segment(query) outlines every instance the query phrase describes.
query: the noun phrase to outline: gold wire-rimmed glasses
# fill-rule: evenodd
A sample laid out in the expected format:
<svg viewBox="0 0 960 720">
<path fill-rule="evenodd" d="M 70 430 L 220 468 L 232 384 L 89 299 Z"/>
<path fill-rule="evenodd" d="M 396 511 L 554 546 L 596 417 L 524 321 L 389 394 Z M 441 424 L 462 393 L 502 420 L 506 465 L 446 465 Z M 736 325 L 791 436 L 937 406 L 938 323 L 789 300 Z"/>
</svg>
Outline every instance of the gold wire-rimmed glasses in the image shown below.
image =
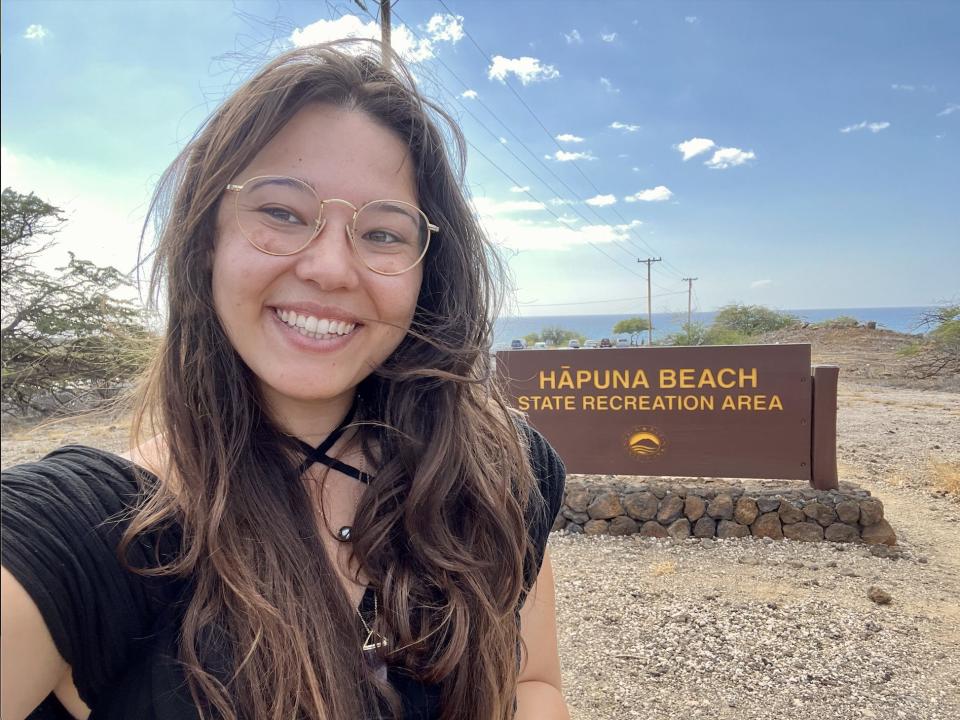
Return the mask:
<svg viewBox="0 0 960 720">
<path fill-rule="evenodd" d="M 303 251 L 320 233 L 326 225 L 324 210 L 327 205 L 337 203 L 350 207 L 355 212 L 346 226 L 347 234 L 356 255 L 367 268 L 381 275 L 399 275 L 416 267 L 427 253 L 432 232 L 439 232 L 439 227 L 430 223 L 424 212 L 411 203 L 398 200 L 373 200 L 358 208 L 347 200 L 335 198 L 321 200 L 312 186 L 299 179 L 285 176 L 265 175 L 251 178 L 240 184 L 227 184 L 227 191 L 234 193 L 237 221 L 241 232 L 255 248 L 268 255 L 287 256 Z"/>
</svg>

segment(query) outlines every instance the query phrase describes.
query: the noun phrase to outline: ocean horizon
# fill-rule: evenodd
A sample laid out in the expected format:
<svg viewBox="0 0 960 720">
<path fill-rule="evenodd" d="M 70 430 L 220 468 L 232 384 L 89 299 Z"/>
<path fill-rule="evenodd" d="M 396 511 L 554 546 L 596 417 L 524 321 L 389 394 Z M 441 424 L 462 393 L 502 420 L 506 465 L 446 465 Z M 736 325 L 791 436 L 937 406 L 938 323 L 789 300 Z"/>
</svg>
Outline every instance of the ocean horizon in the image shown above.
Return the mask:
<svg viewBox="0 0 960 720">
<path fill-rule="evenodd" d="M 495 325 L 494 350 L 509 347 L 510 340 L 523 338 L 528 334 L 541 332 L 545 328 L 555 326 L 582 334 L 588 339 L 615 338 L 620 337 L 612 332 L 614 325 L 621 320 L 643 314 L 639 313 L 622 314 L 519 316 L 497 318 Z M 933 306 L 918 307 L 795 309 L 781 311 L 798 316 L 803 322 L 816 323 L 842 316 L 852 317 L 862 324 L 875 321 L 878 327 L 901 333 L 920 334 L 925 330 L 918 325 L 924 313 L 933 310 Z M 687 313 L 653 313 L 654 341 L 673 333 L 680 332 L 687 319 Z M 717 315 L 717 311 L 692 312 L 692 320 L 709 325 Z"/>
</svg>

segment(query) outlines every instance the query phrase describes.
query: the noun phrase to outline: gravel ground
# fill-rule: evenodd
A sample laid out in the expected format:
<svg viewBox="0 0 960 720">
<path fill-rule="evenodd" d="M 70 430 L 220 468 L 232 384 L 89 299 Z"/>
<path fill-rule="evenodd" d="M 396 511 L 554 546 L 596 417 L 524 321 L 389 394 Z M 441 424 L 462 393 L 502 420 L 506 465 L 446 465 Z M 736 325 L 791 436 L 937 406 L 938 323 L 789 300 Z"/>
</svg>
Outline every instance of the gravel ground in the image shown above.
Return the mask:
<svg viewBox="0 0 960 720">
<path fill-rule="evenodd" d="M 871 491 L 884 502 L 887 517 L 899 535 L 899 545 L 891 551 L 862 546 L 745 539 L 683 541 L 553 534 L 550 542 L 557 582 L 558 623 L 565 691 L 573 720 L 767 718 L 955 720 L 960 714 L 960 496 L 945 489 L 960 467 L 960 394 L 841 380 L 838 448 L 841 479 Z M 2 466 L 31 459 L 65 442 L 83 442 L 118 451 L 124 447 L 124 422 L 94 417 L 35 428 L 3 427 Z M 873 586 L 890 594 L 889 604 L 877 604 L 867 596 Z"/>
<path fill-rule="evenodd" d="M 960 469 L 960 394 L 895 388 L 860 382 L 840 384 L 838 452 L 841 478 L 868 490 L 884 502 L 886 516 L 898 533 L 899 545 L 891 551 L 852 545 L 745 539 L 672 541 L 632 537 L 602 537 L 553 533 L 550 543 L 557 581 L 558 622 L 565 689 L 573 720 L 666 719 L 681 716 L 693 719 L 773 718 L 954 720 L 960 716 L 960 500 L 936 486 L 948 468 Z M 882 606 L 867 597 L 872 586 L 887 592 L 892 600 Z"/>
</svg>

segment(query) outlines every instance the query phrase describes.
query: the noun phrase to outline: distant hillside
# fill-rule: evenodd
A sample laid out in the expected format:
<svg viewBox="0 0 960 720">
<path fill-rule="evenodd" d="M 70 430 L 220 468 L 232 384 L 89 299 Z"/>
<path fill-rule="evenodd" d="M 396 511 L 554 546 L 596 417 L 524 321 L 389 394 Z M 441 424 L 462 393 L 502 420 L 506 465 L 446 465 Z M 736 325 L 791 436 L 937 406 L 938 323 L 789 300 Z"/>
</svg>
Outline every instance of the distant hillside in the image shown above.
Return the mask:
<svg viewBox="0 0 960 720">
<path fill-rule="evenodd" d="M 841 378 L 875 380 L 919 387 L 960 390 L 960 378 L 944 378 L 928 381 L 918 381 L 910 377 L 911 358 L 902 356 L 901 352 L 918 341 L 920 336 L 900 333 L 882 329 L 871 329 L 862 325 L 855 327 L 820 327 L 810 325 L 792 327 L 766 333 L 756 337 L 755 342 L 762 344 L 811 343 L 813 364 L 835 364 L 841 367 Z"/>
</svg>

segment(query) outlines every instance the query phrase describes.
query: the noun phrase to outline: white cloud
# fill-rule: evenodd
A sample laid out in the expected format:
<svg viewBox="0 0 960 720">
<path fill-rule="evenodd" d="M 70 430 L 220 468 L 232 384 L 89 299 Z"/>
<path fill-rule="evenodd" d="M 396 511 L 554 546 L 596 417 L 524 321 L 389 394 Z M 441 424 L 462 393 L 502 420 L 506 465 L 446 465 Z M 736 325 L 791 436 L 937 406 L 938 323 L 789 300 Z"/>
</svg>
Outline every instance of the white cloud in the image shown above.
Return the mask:
<svg viewBox="0 0 960 720">
<path fill-rule="evenodd" d="M 44 201 L 62 209 L 67 221 L 55 237 L 56 245 L 38 258 L 38 267 L 49 272 L 66 263 L 68 250 L 80 258 L 102 265 L 112 265 L 125 274 L 136 265 L 139 240 L 149 195 L 142 185 L 130 177 L 107 172 L 98 167 L 68 164 L 49 157 L 35 157 L 14 152 L 4 145 L 0 150 L 0 185 L 25 193 L 33 192 Z M 149 233 L 145 241 L 147 249 L 153 241 Z M 126 290 L 119 294 L 126 296 Z"/>
<path fill-rule="evenodd" d="M 568 44 L 582 44 L 583 42 L 581 35 L 577 29 L 573 29 L 569 34 L 564 34 L 565 39 Z"/>
<path fill-rule="evenodd" d="M 448 14 L 436 14 L 428 21 L 426 29 L 433 41 L 447 41 L 455 44 L 464 37 L 463 24 L 463 16 Z"/>
<path fill-rule="evenodd" d="M 513 186 L 510 188 L 510 192 L 515 193 L 524 193 L 529 192 L 531 186 Z"/>
<path fill-rule="evenodd" d="M 492 63 L 488 69 L 488 78 L 498 80 L 502 83 L 506 82 L 507 76 L 512 73 L 525 85 L 535 82 L 558 78 L 560 74 L 553 65 L 541 64 L 539 59 L 526 56 L 511 59 L 498 55 L 493 58 Z"/>
<path fill-rule="evenodd" d="M 654 188 L 642 190 L 630 196 L 623 198 L 627 202 L 660 202 L 668 200 L 674 195 L 667 187 L 661 185 Z"/>
<path fill-rule="evenodd" d="M 550 205 L 557 206 L 562 206 L 572 204 L 572 201 L 562 198 L 555 197 L 548 201 Z"/>
<path fill-rule="evenodd" d="M 600 83 L 604 89 L 609 93 L 614 94 L 620 94 L 620 89 L 615 87 L 609 79 L 605 77 L 600 77 Z"/>
<path fill-rule="evenodd" d="M 756 155 L 753 151 L 745 151 L 738 148 L 728 147 L 717 149 L 711 159 L 707 160 L 704 164 L 713 169 L 727 169 L 731 167 L 742 165 L 748 161 L 755 159 Z"/>
<path fill-rule="evenodd" d="M 499 142 L 504 145 L 508 145 L 508 141 L 505 137 L 501 136 L 500 138 L 499 136 Z"/>
<path fill-rule="evenodd" d="M 566 224 L 575 224 L 581 220 L 574 216 L 566 215 L 562 215 L 557 218 L 559 222 L 562 222 Z"/>
<path fill-rule="evenodd" d="M 632 172 L 640 172 L 640 168 L 636 166 L 632 167 Z"/>
<path fill-rule="evenodd" d="M 694 157 L 715 147 L 715 143 L 711 139 L 695 137 L 680 143 L 675 146 L 683 155 L 683 160 L 686 161 Z"/>
<path fill-rule="evenodd" d="M 601 34 L 601 37 L 604 42 L 611 43 L 615 41 L 617 37 L 617 32 L 613 32 L 608 34 Z"/>
<path fill-rule="evenodd" d="M 871 122 L 863 121 L 863 122 L 845 127 L 840 130 L 841 133 L 849 133 L 865 129 L 869 129 L 873 133 L 877 133 L 889 127 L 890 127 L 890 122 Z"/>
<path fill-rule="evenodd" d="M 586 204 L 595 207 L 603 207 L 615 204 L 616 202 L 616 197 L 611 194 L 601 195 L 599 194 L 586 200 Z"/>
<path fill-rule="evenodd" d="M 556 136 L 556 140 L 560 142 L 576 143 L 580 143 L 584 141 L 584 138 L 569 133 L 565 133 Z"/>
<path fill-rule="evenodd" d="M 694 24 L 698 22 L 699 18 L 696 16 L 685 16 L 684 21 L 689 24 Z"/>
<path fill-rule="evenodd" d="M 755 280 L 750 283 L 750 287 L 755 289 L 764 287 L 768 286 L 772 284 L 772 279 L 762 279 L 760 280 Z"/>
<path fill-rule="evenodd" d="M 636 132 L 640 130 L 642 126 L 638 125 L 625 123 L 618 121 L 613 121 L 609 127 L 613 129 L 622 130 L 626 132 Z"/>
<path fill-rule="evenodd" d="M 418 37 L 404 25 L 393 26 L 391 40 L 393 49 L 406 61 L 415 63 L 431 59 L 436 56 L 436 45 L 445 42 L 454 44 L 463 38 L 462 17 L 447 14 L 443 15 L 438 14 L 432 17 L 426 27 L 427 37 Z M 375 21 L 365 21 L 361 18 L 352 14 L 342 16 L 334 20 L 320 20 L 301 28 L 294 29 L 289 39 L 295 47 L 300 47 L 345 38 L 364 38 L 380 40 L 381 34 L 379 26 Z"/>
<path fill-rule="evenodd" d="M 482 215 L 493 216 L 521 212 L 533 212 L 545 210 L 545 205 L 540 202 L 523 200 L 497 201 L 487 197 L 480 196 L 473 198 L 473 203 L 478 213 Z"/>
<path fill-rule="evenodd" d="M 482 224 L 488 235 L 496 244 L 516 250 L 549 251 L 565 251 L 589 244 L 605 244 L 626 241 L 634 230 L 642 224 L 639 220 L 627 224 L 608 225 L 604 224 L 575 226 L 578 222 L 577 218 L 565 215 L 558 219 L 532 219 L 505 215 L 491 211 L 491 202 L 484 198 L 475 198 L 474 203 Z"/>
<path fill-rule="evenodd" d="M 908 91 L 912 92 L 916 89 L 914 85 L 906 84 L 899 84 L 895 83 L 891 85 L 891 89 L 895 90 Z"/>
<path fill-rule="evenodd" d="M 549 160 L 551 159 L 560 162 L 565 162 L 581 160 L 594 160 L 597 158 L 589 152 L 570 152 L 559 150 L 552 155 L 545 155 L 544 158 Z"/>
<path fill-rule="evenodd" d="M 459 96 L 466 99 L 478 99 L 478 93 L 472 89 L 468 89 Z"/>
<path fill-rule="evenodd" d="M 955 103 L 951 103 L 945 108 L 936 115 L 939 116 L 948 116 L 960 110 L 960 104 Z"/>
<path fill-rule="evenodd" d="M 31 24 L 26 29 L 23 36 L 25 39 L 32 40 L 41 40 L 47 36 L 49 31 L 40 24 Z"/>
</svg>

